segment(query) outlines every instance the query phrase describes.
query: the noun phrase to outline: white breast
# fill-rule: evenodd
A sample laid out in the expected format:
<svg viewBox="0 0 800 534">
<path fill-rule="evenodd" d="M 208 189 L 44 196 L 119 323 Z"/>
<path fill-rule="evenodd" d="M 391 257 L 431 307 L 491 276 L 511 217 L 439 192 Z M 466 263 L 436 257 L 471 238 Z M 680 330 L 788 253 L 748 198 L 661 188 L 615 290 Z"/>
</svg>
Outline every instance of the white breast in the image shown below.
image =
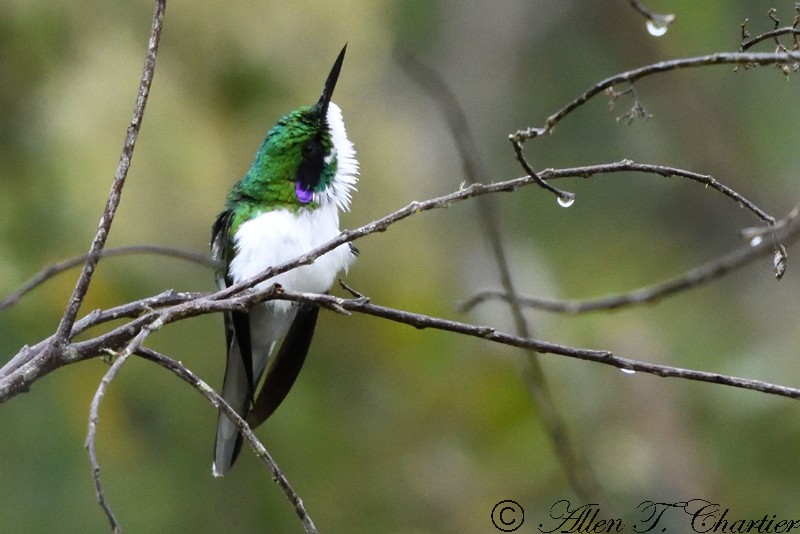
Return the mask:
<svg viewBox="0 0 800 534">
<path fill-rule="evenodd" d="M 329 241 L 340 233 L 337 206 L 331 202 L 312 211 L 303 209 L 297 212 L 282 209 L 263 213 L 241 225 L 234 238 L 236 254 L 230 265 L 230 272 L 236 282 L 244 281 L 259 274 L 269 267 L 278 265 L 296 258 Z M 323 293 L 331 287 L 339 271 L 346 271 L 354 260 L 354 255 L 346 243 L 318 258 L 313 264 L 302 266 L 267 280 L 257 287 L 262 288 L 277 283 L 288 290 L 294 291 Z M 277 307 L 285 307 L 291 304 L 285 301 L 274 301 Z"/>
</svg>

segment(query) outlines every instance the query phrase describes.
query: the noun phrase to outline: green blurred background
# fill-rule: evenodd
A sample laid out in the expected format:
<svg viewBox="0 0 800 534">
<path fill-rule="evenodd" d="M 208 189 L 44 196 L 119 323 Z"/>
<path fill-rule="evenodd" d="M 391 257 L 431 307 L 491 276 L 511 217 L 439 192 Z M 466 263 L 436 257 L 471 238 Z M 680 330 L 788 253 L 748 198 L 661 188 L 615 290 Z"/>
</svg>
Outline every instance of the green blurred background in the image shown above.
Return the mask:
<svg viewBox="0 0 800 534">
<path fill-rule="evenodd" d="M 506 135 L 533 125 L 606 76 L 660 60 L 738 49 L 741 22 L 748 17 L 752 35 L 772 28 L 768 7 L 789 24 L 794 2 L 761 0 L 649 1 L 650 8 L 678 15 L 666 36 L 653 38 L 627 1 L 510 0 L 171 2 L 168 7 L 153 90 L 109 246 L 159 244 L 203 252 L 228 188 L 246 171 L 266 130 L 287 110 L 316 100 L 332 61 L 345 41 L 349 51 L 335 95 L 363 165 L 359 190 L 343 226 L 355 227 L 409 203 L 452 191 L 462 182 L 461 165 L 438 108 L 396 63 L 394 50 L 410 51 L 443 75 L 465 108 L 490 182 L 521 175 Z M 516 499 L 527 511 L 521 532 L 534 532 L 558 499 L 580 503 L 569 487 L 523 381 L 525 362 L 519 350 L 439 332 L 422 331 L 365 316 L 344 317 L 325 311 L 303 374 L 282 409 L 258 432 L 324 532 L 493 532 L 489 511 L 501 499 Z M 152 10 L 151 2 L 5 0 L 0 21 L 0 295 L 9 294 L 43 265 L 87 251 L 113 176 L 141 72 Z M 800 406 L 796 401 L 718 386 L 621 373 L 613 368 L 547 355 L 541 359 L 563 418 L 606 491 L 601 516 L 632 514 L 642 500 L 672 502 L 700 497 L 731 509 L 728 518 L 798 517 Z M 671 277 L 741 245 L 736 231 L 757 219 L 715 191 L 678 179 L 629 174 L 558 182 L 579 196 L 573 208 L 561 209 L 550 194 L 533 187 L 495 198 L 517 285 L 527 294 L 587 299 L 632 289 Z M 553 135 L 528 144 L 526 153 L 537 168 L 594 164 L 627 158 L 712 174 L 777 217 L 787 213 L 798 200 L 798 80 L 768 68 L 741 71 L 718 67 L 681 71 L 644 80 L 635 87 L 652 120 L 625 125 L 614 120 L 629 108 L 625 99 L 612 112 L 600 97 L 560 123 Z M 98 444 L 107 496 L 127 532 L 301 532 L 295 514 L 259 462 L 246 451 L 230 475 L 218 481 L 209 472 L 216 414 L 199 394 L 156 365 L 132 359 L 114 382 L 102 405 Z M 576 318 L 528 313 L 538 337 L 563 344 L 610 349 L 630 358 L 800 385 L 797 247 L 791 247 L 787 276 L 777 283 L 767 258 L 722 280 L 656 305 Z M 84 443 L 90 399 L 108 365 L 94 359 L 50 374 L 0 409 L 0 532 L 106 532 L 109 527 L 95 499 Z M 412 218 L 357 243 L 362 253 L 347 282 L 379 304 L 514 330 L 505 307 L 495 303 L 462 315 L 455 305 L 479 289 L 498 287 L 498 274 L 471 202 Z M 103 260 L 82 312 L 168 290 L 212 290 L 213 274 L 200 266 L 150 255 Z M 0 362 L 54 331 L 78 272 L 73 270 L 52 280 L 0 315 Z M 216 387 L 225 366 L 221 317 L 209 316 L 171 325 L 150 338 L 147 344 L 183 362 Z M 676 511 L 669 518 L 671 531 L 688 531 L 688 517 Z"/>
</svg>

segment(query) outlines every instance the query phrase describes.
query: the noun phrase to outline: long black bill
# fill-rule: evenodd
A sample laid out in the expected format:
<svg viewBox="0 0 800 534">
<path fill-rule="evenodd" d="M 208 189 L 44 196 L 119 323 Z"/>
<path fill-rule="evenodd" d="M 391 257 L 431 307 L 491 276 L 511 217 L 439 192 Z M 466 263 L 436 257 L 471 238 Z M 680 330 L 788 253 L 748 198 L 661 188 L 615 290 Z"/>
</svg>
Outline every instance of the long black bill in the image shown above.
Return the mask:
<svg viewBox="0 0 800 534">
<path fill-rule="evenodd" d="M 331 100 L 334 89 L 336 85 L 344 58 L 347 46 L 347 44 L 345 44 L 337 58 L 331 70 L 327 79 L 321 96 L 317 106 L 319 108 L 322 118 L 327 117 L 328 106 Z"/>
</svg>

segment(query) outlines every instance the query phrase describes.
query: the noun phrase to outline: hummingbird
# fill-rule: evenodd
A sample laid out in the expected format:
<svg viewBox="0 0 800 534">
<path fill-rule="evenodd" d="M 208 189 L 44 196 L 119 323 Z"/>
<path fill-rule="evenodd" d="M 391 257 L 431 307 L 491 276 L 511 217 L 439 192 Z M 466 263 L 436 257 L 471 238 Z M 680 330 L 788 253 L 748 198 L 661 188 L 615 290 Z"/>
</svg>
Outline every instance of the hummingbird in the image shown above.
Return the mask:
<svg viewBox="0 0 800 534">
<path fill-rule="evenodd" d="M 283 116 L 267 133 L 248 172 L 228 193 L 224 210 L 212 225 L 211 254 L 222 266 L 216 272 L 217 285 L 222 289 L 260 274 L 268 268 L 295 259 L 339 235 L 339 211 L 347 211 L 357 181 L 359 169 L 354 147 L 346 133 L 341 110 L 331 99 L 346 53 L 346 44 L 334 62 L 317 103 L 300 107 Z M 223 313 L 228 354 L 221 396 L 253 428 L 264 422 L 284 400 L 302 367 L 309 349 L 319 310 L 317 306 L 273 299 L 256 305 L 248 311 L 231 311 Z M 317 258 L 314 262 L 277 275 L 257 285 L 257 290 L 276 284 L 289 291 L 324 293 L 328 291 L 340 271 L 346 272 L 359 251 L 348 242 Z M 212 470 L 214 476 L 222 476 L 228 472 L 240 452 L 243 438 L 229 417 L 219 412 Z M 256 389 L 266 369 L 264 382 L 256 398 Z"/>
</svg>

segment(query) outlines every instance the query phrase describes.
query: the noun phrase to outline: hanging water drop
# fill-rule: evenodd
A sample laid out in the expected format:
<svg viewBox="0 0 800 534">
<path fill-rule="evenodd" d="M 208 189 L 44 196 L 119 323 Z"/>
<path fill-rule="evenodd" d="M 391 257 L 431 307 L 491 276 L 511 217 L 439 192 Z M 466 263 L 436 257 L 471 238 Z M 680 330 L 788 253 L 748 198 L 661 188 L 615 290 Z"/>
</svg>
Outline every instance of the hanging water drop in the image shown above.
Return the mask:
<svg viewBox="0 0 800 534">
<path fill-rule="evenodd" d="M 668 27 L 665 25 L 659 25 L 652 20 L 647 20 L 646 27 L 647 25 L 647 30 L 652 36 L 659 37 L 664 35 L 667 31 Z"/>
<path fill-rule="evenodd" d="M 571 193 L 564 193 L 564 194 L 557 196 L 557 201 L 560 206 L 564 208 L 569 208 L 574 204 L 575 200 L 575 195 Z"/>
<path fill-rule="evenodd" d="M 780 244 L 775 252 L 773 260 L 773 269 L 776 279 L 780 280 L 783 276 L 785 274 L 787 258 L 787 252 L 785 246 Z"/>
<path fill-rule="evenodd" d="M 657 37 L 663 36 L 667 33 L 668 27 L 675 19 L 675 14 L 670 14 L 664 15 L 654 14 L 652 17 L 647 19 L 646 24 L 647 30 L 650 35 Z"/>
<path fill-rule="evenodd" d="M 633 369 L 625 368 L 620 368 L 620 371 L 626 374 L 632 375 L 636 373 L 637 372 Z"/>
<path fill-rule="evenodd" d="M 756 235 L 750 239 L 749 244 L 750 246 L 755 247 L 759 245 L 763 242 L 763 236 L 759 235 Z"/>
</svg>

